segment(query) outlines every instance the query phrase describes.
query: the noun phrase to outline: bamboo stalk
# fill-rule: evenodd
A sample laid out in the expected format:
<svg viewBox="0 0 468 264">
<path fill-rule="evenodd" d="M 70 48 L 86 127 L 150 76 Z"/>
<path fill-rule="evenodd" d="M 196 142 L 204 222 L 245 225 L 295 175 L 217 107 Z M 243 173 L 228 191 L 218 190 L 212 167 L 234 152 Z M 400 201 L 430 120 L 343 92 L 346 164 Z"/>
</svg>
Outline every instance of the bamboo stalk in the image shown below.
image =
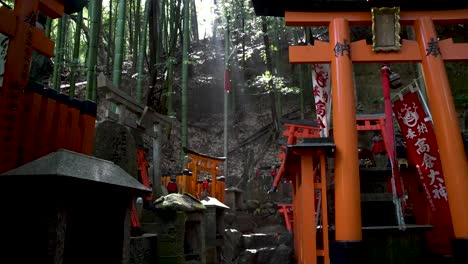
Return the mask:
<svg viewBox="0 0 468 264">
<path fill-rule="evenodd" d="M 113 0 L 109 0 L 109 16 L 108 35 L 108 40 L 109 38 L 108 44 L 108 48 L 109 50 L 113 50 L 112 48 L 113 36 L 112 32 L 113 18 Z M 109 52 L 107 52 L 106 65 L 106 71 L 109 73 L 111 71 L 110 67 L 112 58 L 111 57 L 111 53 Z"/>
<path fill-rule="evenodd" d="M 55 56 L 55 60 L 53 72 L 53 88 L 58 91 L 59 91 L 61 78 L 60 79 L 62 68 L 63 68 L 63 64 L 64 48 L 63 50 L 64 42 L 64 38 L 66 27 L 66 16 L 63 17 L 58 20 L 57 34 L 56 43 Z"/>
<path fill-rule="evenodd" d="M 46 22 L 45 29 L 45 33 L 47 38 L 50 38 L 52 29 L 52 19 L 49 17 L 47 17 Z"/>
<path fill-rule="evenodd" d="M 145 5 L 143 22 L 142 27 L 143 27 L 140 33 L 140 47 L 138 59 L 138 66 L 137 89 L 137 101 L 142 104 L 142 86 L 143 78 L 144 64 L 144 60 L 146 52 L 147 38 L 147 29 L 148 25 L 149 15 L 151 11 L 151 0 L 146 0 L 146 4 Z"/>
<path fill-rule="evenodd" d="M 75 89 L 76 85 L 75 84 L 77 77 L 77 71 L 76 73 L 79 63 L 79 55 L 81 31 L 82 24 L 83 18 L 83 11 L 79 12 L 76 24 L 74 35 L 74 43 L 72 59 L 71 72 L 69 95 L 70 99 L 75 97 Z"/>
<path fill-rule="evenodd" d="M 141 32 L 141 19 L 140 15 L 141 7 L 141 0 L 136 0 L 136 4 L 134 18 L 135 23 L 134 24 L 134 39 L 132 45 L 133 43 L 133 68 L 135 72 L 137 72 L 137 68 L 139 60 L 138 61 L 139 54 L 138 49 L 139 51 L 139 43 L 141 40 L 140 36 Z"/>
<path fill-rule="evenodd" d="M 121 83 L 121 77 L 123 58 L 124 43 L 125 27 L 126 4 L 126 0 L 120 0 L 118 7 L 118 14 L 117 27 L 115 39 L 115 50 L 114 54 L 113 75 L 113 83 L 114 87 L 118 88 Z"/>
<path fill-rule="evenodd" d="M 100 22 L 100 6 L 101 0 L 91 0 L 90 3 L 90 10 L 89 10 L 91 18 L 90 25 L 90 37 L 87 60 L 87 82 L 88 84 L 86 94 L 86 100 L 96 101 L 96 82 L 97 68 L 96 70 L 97 59 L 98 41 Z"/>
</svg>

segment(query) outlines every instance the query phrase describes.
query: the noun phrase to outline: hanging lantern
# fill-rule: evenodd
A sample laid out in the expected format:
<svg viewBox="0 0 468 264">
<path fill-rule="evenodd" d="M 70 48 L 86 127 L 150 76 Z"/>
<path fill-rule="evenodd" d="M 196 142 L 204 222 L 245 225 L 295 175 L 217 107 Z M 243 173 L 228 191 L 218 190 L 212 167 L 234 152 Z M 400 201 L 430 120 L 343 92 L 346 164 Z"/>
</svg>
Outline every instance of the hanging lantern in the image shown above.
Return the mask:
<svg viewBox="0 0 468 264">
<path fill-rule="evenodd" d="M 389 78 L 390 85 L 391 89 L 397 89 L 401 88 L 402 84 L 401 82 L 401 78 L 399 74 L 394 72 L 391 72 Z"/>
</svg>

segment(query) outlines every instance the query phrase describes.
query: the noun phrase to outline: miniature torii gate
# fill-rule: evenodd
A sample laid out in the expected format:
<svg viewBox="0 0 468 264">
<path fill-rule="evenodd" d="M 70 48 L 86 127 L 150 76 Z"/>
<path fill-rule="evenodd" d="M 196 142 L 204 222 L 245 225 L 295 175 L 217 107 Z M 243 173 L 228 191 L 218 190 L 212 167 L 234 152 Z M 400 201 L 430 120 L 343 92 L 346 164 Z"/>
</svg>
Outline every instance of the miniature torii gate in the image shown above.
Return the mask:
<svg viewBox="0 0 468 264">
<path fill-rule="evenodd" d="M 184 175 L 182 182 L 183 188 L 182 192 L 187 192 L 193 195 L 197 195 L 197 186 L 199 186 L 198 181 L 198 176 L 199 172 L 206 172 L 211 174 L 211 186 L 209 192 L 210 196 L 217 198 L 220 201 L 224 203 L 225 197 L 225 178 L 223 177 L 218 178 L 218 176 L 221 176 L 221 171 L 219 167 L 226 159 L 225 157 L 214 157 L 203 154 L 198 153 L 192 150 L 183 147 L 183 150 L 192 161 L 187 164 L 187 169 L 193 174 L 189 176 Z"/>
<path fill-rule="evenodd" d="M 445 61 L 455 61 L 468 60 L 468 43 L 453 43 L 452 39 L 438 40 L 434 24 L 447 24 L 468 23 L 468 9 L 462 10 L 438 11 L 425 12 L 421 11 L 401 11 L 400 16 L 400 24 L 414 25 L 416 41 L 403 40 L 400 52 L 374 53 L 371 45 L 367 45 L 365 40 L 350 43 L 350 25 L 370 25 L 372 21 L 370 12 L 285 12 L 286 26 L 329 26 L 330 43 L 316 41 L 314 46 L 293 46 L 289 48 L 290 63 L 330 63 L 332 72 L 333 116 L 334 140 L 336 145 L 335 176 L 335 207 L 336 241 L 334 245 L 341 255 L 348 256 L 335 263 L 354 263 L 359 260 L 360 254 L 355 252 L 362 240 L 361 223 L 360 194 L 355 104 L 352 63 L 417 62 L 421 63 L 442 163 L 444 172 L 454 230 L 456 238 L 454 242 L 454 258 L 457 263 L 467 263 L 468 237 L 468 168 L 455 109 L 444 64 Z M 307 237 L 312 234 L 300 234 Z M 307 244 L 303 248 L 310 248 Z"/>
</svg>

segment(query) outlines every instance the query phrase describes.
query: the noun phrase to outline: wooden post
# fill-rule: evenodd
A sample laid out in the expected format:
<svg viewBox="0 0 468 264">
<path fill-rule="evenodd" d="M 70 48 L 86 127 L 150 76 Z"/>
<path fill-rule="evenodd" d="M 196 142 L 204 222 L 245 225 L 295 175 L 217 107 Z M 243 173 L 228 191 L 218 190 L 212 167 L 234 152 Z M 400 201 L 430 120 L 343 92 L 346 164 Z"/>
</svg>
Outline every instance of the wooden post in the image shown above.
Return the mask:
<svg viewBox="0 0 468 264">
<path fill-rule="evenodd" d="M 302 216 L 303 212 L 302 203 L 302 195 L 303 197 L 302 188 L 301 175 L 299 172 L 296 176 L 296 206 L 298 206 L 294 209 L 297 209 L 296 216 L 295 220 L 296 230 L 294 234 L 298 237 L 296 238 L 297 242 L 297 254 L 298 252 L 297 259 L 297 263 L 300 264 L 304 263 L 304 256 L 303 258 L 304 249 L 302 245 L 303 227 Z"/>
<path fill-rule="evenodd" d="M 327 174 L 326 159 L 327 157 L 325 152 L 321 150 L 320 155 L 320 167 L 321 197 L 322 195 L 321 204 L 322 226 L 323 234 L 323 238 L 324 260 L 324 264 L 330 264 L 329 247 L 329 234 L 328 229 L 329 231 L 328 216 L 328 207 L 327 198 L 328 200 L 327 191 Z"/>
<path fill-rule="evenodd" d="M 303 258 L 300 263 L 309 264 L 313 264 L 317 263 L 316 238 L 315 211 L 315 201 L 314 178 L 314 173 L 312 151 L 307 151 L 301 155 L 301 192 L 300 203 L 302 212 L 300 217 L 302 225 L 301 240 L 300 240 Z"/>
<path fill-rule="evenodd" d="M 296 260 L 300 259 L 299 258 L 298 234 L 297 224 L 298 214 L 297 215 L 298 210 L 299 210 L 297 201 L 298 199 L 298 188 L 297 184 L 298 180 L 298 173 L 296 173 L 296 174 L 293 181 L 292 180 L 293 194 L 292 200 L 293 208 L 293 224 L 294 244 L 294 251 Z"/>
</svg>

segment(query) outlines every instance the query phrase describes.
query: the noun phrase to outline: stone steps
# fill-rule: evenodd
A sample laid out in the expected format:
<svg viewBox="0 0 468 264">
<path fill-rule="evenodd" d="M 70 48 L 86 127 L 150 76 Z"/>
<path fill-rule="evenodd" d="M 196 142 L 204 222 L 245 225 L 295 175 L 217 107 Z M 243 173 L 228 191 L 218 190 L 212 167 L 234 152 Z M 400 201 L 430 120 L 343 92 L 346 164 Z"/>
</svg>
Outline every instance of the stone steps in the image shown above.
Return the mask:
<svg viewBox="0 0 468 264">
<path fill-rule="evenodd" d="M 278 244 L 279 238 L 279 234 L 271 234 L 257 233 L 254 233 L 250 234 L 243 234 L 242 237 L 242 242 L 243 248 L 248 249 L 260 249 L 265 248 L 276 247 Z"/>
<path fill-rule="evenodd" d="M 269 247 L 254 249 L 245 249 L 240 255 L 237 263 L 240 264 L 286 264 L 291 263 L 291 257 L 292 249 L 283 244 L 273 247 Z"/>
</svg>

